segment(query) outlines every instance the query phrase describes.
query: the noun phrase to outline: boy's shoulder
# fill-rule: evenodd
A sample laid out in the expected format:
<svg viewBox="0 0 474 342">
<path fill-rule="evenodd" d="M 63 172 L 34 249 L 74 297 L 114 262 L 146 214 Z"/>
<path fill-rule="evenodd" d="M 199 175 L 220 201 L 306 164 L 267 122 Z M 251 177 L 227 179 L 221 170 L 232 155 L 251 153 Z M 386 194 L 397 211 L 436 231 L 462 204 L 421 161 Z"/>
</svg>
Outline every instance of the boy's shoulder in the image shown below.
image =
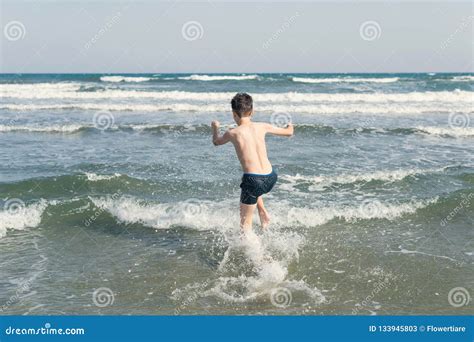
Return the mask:
<svg viewBox="0 0 474 342">
<path fill-rule="evenodd" d="M 266 130 L 270 124 L 266 122 L 253 122 L 259 129 Z"/>
</svg>

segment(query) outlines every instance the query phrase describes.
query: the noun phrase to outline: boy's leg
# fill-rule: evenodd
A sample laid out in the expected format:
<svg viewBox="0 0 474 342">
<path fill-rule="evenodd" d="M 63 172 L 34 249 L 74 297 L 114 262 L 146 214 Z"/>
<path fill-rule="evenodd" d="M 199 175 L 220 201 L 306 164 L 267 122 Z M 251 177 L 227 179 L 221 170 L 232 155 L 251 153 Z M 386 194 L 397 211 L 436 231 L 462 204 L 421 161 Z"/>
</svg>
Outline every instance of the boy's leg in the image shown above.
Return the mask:
<svg viewBox="0 0 474 342">
<path fill-rule="evenodd" d="M 267 228 L 270 222 L 270 218 L 268 213 L 265 207 L 264 206 L 263 197 L 261 196 L 259 196 L 257 202 L 257 207 L 259 215 L 262 228 L 265 229 Z"/>
<path fill-rule="evenodd" d="M 249 205 L 241 203 L 240 204 L 240 223 L 241 229 L 245 232 L 252 229 L 252 223 L 254 210 L 256 206 L 255 204 Z"/>
</svg>

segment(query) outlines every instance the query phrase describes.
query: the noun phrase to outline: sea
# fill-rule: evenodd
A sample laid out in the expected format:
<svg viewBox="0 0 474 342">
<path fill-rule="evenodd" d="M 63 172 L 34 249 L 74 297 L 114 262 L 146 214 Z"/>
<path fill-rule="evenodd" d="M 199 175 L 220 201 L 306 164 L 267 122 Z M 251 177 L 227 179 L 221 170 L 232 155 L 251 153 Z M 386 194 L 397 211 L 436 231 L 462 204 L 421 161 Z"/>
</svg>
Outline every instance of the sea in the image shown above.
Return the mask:
<svg viewBox="0 0 474 342">
<path fill-rule="evenodd" d="M 0 74 L 0 315 L 367 315 L 472 314 L 471 298 L 474 294 L 474 73 L 336 74 Z M 256 214 L 252 235 L 242 237 L 239 226 L 239 200 L 242 171 L 232 145 L 212 146 L 210 121 L 220 120 L 222 132 L 235 126 L 229 102 L 236 92 L 246 92 L 254 96 L 254 120 L 283 127 L 292 121 L 296 133 L 291 137 L 266 136 L 269 159 L 280 177 L 272 192 L 263 197 L 272 220 L 268 230 L 262 230 Z"/>
</svg>

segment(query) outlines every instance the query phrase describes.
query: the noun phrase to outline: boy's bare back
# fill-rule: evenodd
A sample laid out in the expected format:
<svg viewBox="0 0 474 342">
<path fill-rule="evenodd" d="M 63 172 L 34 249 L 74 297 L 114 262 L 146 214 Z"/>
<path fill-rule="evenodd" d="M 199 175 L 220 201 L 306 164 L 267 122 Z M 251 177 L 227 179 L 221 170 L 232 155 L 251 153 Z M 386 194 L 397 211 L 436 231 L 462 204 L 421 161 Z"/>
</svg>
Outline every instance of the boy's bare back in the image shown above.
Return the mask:
<svg viewBox="0 0 474 342">
<path fill-rule="evenodd" d="M 275 127 L 267 123 L 253 122 L 248 117 L 248 122 L 241 123 L 238 127 L 226 131 L 222 137 L 218 137 L 218 139 L 214 139 L 214 144 L 219 145 L 224 144 L 230 141 L 234 146 L 238 158 L 241 164 L 244 173 L 266 174 L 272 172 L 272 166 L 267 156 L 265 137 L 267 133 L 285 136 L 291 136 L 293 133 L 293 127 L 291 124 L 286 128 L 281 128 Z M 213 127 L 219 127 L 219 122 L 213 121 Z"/>
<path fill-rule="evenodd" d="M 272 167 L 268 159 L 267 154 L 265 140 L 265 136 L 267 132 L 266 128 L 267 124 L 263 123 L 256 123 L 250 122 L 249 124 L 241 125 L 236 128 L 229 131 L 230 138 L 242 167 L 244 173 L 250 173 L 266 174 L 272 172 Z"/>
</svg>

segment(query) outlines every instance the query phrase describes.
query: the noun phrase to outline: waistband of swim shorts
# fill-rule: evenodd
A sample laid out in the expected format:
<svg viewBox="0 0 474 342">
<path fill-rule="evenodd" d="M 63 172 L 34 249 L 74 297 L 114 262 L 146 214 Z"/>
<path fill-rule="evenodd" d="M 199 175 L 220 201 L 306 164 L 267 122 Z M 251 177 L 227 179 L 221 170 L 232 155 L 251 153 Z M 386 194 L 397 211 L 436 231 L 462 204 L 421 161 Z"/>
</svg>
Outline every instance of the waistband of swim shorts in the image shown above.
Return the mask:
<svg viewBox="0 0 474 342">
<path fill-rule="evenodd" d="M 244 176 L 269 176 L 275 173 L 275 171 L 273 167 L 272 170 L 270 173 L 266 174 L 250 173 L 243 173 Z"/>
</svg>

